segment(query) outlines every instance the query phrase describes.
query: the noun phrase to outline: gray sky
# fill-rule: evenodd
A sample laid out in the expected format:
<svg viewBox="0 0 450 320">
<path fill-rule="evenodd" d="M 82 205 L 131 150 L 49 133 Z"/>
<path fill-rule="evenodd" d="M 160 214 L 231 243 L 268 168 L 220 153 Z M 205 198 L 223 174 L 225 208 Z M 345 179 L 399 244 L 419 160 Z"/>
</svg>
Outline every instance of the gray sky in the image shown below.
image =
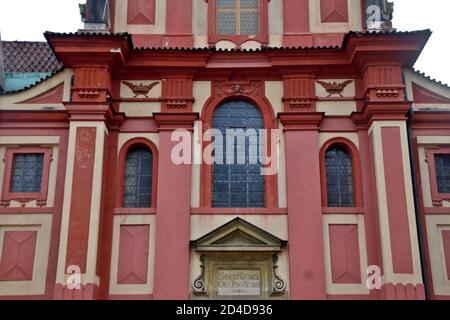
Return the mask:
<svg viewBox="0 0 450 320">
<path fill-rule="evenodd" d="M 0 0 L 0 30 L 3 40 L 19 40 L 44 41 L 42 34 L 46 30 L 50 31 L 69 32 L 82 28 L 79 14 L 78 3 L 86 2 L 82 0 Z M 450 0 L 395 0 L 394 26 L 399 30 L 416 30 L 429 28 L 434 32 L 428 44 L 417 63 L 416 67 L 432 77 L 450 84 L 450 64 L 448 60 L 450 53 L 449 35 L 450 29 L 450 20 L 448 16 L 450 9 Z"/>
</svg>

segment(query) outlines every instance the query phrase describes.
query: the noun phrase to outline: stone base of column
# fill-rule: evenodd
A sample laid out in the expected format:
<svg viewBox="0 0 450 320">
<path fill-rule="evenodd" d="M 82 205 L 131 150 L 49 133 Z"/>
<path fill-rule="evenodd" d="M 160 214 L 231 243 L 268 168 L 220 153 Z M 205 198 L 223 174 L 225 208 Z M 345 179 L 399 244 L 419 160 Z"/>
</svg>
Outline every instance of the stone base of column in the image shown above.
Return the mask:
<svg viewBox="0 0 450 320">
<path fill-rule="evenodd" d="M 81 285 L 81 289 L 70 289 L 66 286 L 61 284 L 56 284 L 54 292 L 54 299 L 57 300 L 99 300 L 99 288 L 96 284 L 88 283 L 89 284 Z"/>
<path fill-rule="evenodd" d="M 419 284 L 415 285 L 411 284 L 399 284 L 387 283 L 382 286 L 381 291 L 381 300 L 426 300 L 425 294 L 425 290 L 423 284 Z"/>
</svg>

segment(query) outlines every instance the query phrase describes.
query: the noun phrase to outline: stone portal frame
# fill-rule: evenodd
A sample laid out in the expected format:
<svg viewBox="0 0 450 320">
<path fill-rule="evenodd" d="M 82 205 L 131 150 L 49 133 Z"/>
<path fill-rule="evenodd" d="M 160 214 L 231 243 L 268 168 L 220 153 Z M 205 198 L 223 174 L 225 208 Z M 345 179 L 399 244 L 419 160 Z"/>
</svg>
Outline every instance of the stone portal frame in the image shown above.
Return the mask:
<svg viewBox="0 0 450 320">
<path fill-rule="evenodd" d="M 287 244 L 287 242 L 238 217 L 198 239 L 191 242 L 191 246 L 200 256 L 200 275 L 192 282 L 192 293 L 194 298 L 203 299 L 230 299 L 238 297 L 242 299 L 283 299 L 287 297 L 286 284 L 278 274 L 278 256 Z M 247 295 L 237 292 L 232 292 L 228 295 L 219 295 L 219 271 L 230 272 L 251 272 L 259 274 L 259 295 Z"/>
</svg>

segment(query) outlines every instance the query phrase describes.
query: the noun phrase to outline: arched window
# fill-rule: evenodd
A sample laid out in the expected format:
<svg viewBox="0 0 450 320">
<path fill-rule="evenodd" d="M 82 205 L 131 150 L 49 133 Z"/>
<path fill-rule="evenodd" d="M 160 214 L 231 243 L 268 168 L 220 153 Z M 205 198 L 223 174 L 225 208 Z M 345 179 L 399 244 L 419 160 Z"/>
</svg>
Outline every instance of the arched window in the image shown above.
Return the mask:
<svg viewBox="0 0 450 320">
<path fill-rule="evenodd" d="M 264 123 L 263 118 L 259 110 L 249 102 L 238 100 L 234 100 L 225 103 L 214 111 L 212 124 L 214 129 L 218 129 L 222 134 L 222 148 L 217 148 L 214 150 L 223 149 L 223 154 L 222 161 L 218 161 L 218 154 L 214 155 L 216 158 L 212 168 L 212 207 L 221 208 L 260 208 L 265 207 L 265 182 L 264 177 L 261 173 L 262 164 L 259 158 L 255 163 L 255 157 L 258 158 L 259 151 L 263 146 L 259 145 L 259 129 L 264 129 Z M 245 132 L 245 139 L 243 136 L 239 143 L 239 139 L 231 135 L 228 129 L 232 129 L 234 133 Z M 232 143 L 234 159 L 230 159 L 230 152 L 227 148 L 230 144 L 230 139 L 234 139 Z M 245 161 L 239 161 L 238 156 L 242 156 L 245 152 Z M 227 162 L 227 155 L 229 158 Z"/>
<path fill-rule="evenodd" d="M 335 145 L 328 148 L 325 155 L 326 182 L 328 207 L 355 207 L 353 176 L 352 158 L 346 149 Z"/>
<path fill-rule="evenodd" d="M 136 146 L 128 151 L 125 162 L 124 190 L 123 195 L 123 204 L 125 208 L 149 208 L 152 206 L 153 164 L 153 157 L 152 153 L 148 148 L 141 146 Z"/>
</svg>

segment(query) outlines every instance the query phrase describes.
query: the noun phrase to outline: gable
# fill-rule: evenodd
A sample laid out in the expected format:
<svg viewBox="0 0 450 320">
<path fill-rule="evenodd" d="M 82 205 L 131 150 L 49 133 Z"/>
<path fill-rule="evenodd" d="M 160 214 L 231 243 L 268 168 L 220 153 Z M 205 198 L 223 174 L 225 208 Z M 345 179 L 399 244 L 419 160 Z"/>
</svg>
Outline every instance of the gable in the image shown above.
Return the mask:
<svg viewBox="0 0 450 320">
<path fill-rule="evenodd" d="M 285 246 L 287 242 L 248 222 L 240 218 L 236 218 L 198 239 L 191 242 L 191 246 L 195 248 L 198 251 L 273 251 L 279 251 Z"/>
<path fill-rule="evenodd" d="M 412 83 L 412 87 L 414 100 L 415 103 L 419 103 L 440 104 L 446 104 L 450 103 L 450 99 L 438 94 L 419 85 L 415 83 Z"/>
</svg>

